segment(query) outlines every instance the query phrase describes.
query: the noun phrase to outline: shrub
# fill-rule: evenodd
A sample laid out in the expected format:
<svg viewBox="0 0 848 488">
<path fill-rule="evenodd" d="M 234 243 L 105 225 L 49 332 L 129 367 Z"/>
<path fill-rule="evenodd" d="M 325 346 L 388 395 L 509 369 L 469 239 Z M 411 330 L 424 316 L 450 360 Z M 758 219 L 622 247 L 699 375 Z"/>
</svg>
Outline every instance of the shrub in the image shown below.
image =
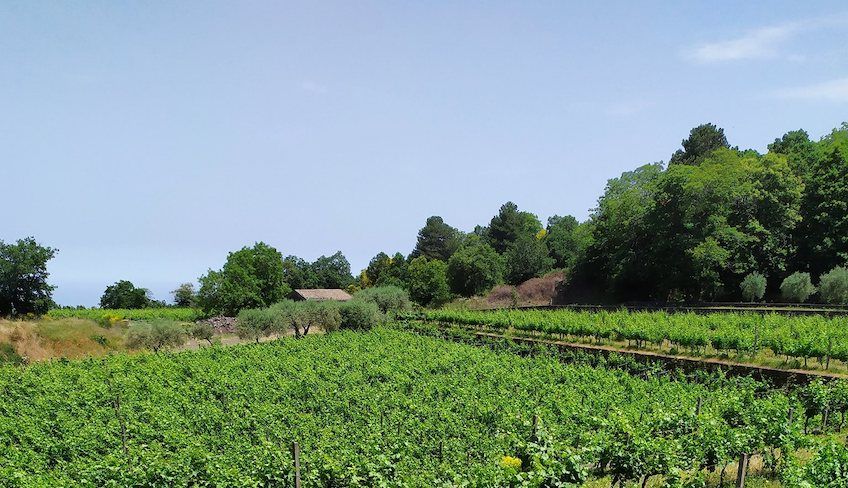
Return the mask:
<svg viewBox="0 0 848 488">
<path fill-rule="evenodd" d="M 339 310 L 339 306 L 334 302 L 322 302 L 307 301 L 295 303 L 288 317 L 288 323 L 294 331 L 296 338 L 304 337 L 313 327 L 317 327 L 327 332 L 332 332 L 338 330 L 341 322 L 341 316 Z"/>
<path fill-rule="evenodd" d="M 819 292 L 824 302 L 832 304 L 848 304 L 848 269 L 838 266 L 828 272 L 822 275 L 819 280 Z"/>
<path fill-rule="evenodd" d="M 190 327 L 189 332 L 192 338 L 199 340 L 206 340 L 211 346 L 214 333 L 214 328 L 210 323 L 206 322 L 196 322 Z"/>
<path fill-rule="evenodd" d="M 740 285 L 743 300 L 749 302 L 761 301 L 766 291 L 767 283 L 766 278 L 761 274 L 757 272 L 753 272 L 744 277 Z"/>
<path fill-rule="evenodd" d="M 241 309 L 237 317 L 235 327 L 236 333 L 239 338 L 252 340 L 258 343 L 260 338 L 266 337 L 282 328 L 282 317 L 278 310 L 270 308 Z"/>
<path fill-rule="evenodd" d="M 368 330 L 374 327 L 380 321 L 380 310 L 374 302 L 361 300 L 353 300 L 342 303 L 338 308 L 341 320 L 341 328 L 345 329 L 364 330 Z"/>
<path fill-rule="evenodd" d="M 408 294 L 404 289 L 397 286 L 389 285 L 364 289 L 355 294 L 354 301 L 362 301 L 374 303 L 382 313 L 401 313 L 409 310 L 413 307 Z"/>
<path fill-rule="evenodd" d="M 173 321 L 165 320 L 156 320 L 148 323 L 139 323 L 131 325 L 127 335 L 126 344 L 131 348 L 148 348 L 155 352 L 164 348 L 177 347 L 186 343 L 186 337 L 184 329 L 181 325 Z"/>
<path fill-rule="evenodd" d="M 812 284 L 809 273 L 796 272 L 784 279 L 780 286 L 781 294 L 784 300 L 789 302 L 802 303 L 806 301 L 810 296 L 816 292 L 816 288 Z"/>
</svg>

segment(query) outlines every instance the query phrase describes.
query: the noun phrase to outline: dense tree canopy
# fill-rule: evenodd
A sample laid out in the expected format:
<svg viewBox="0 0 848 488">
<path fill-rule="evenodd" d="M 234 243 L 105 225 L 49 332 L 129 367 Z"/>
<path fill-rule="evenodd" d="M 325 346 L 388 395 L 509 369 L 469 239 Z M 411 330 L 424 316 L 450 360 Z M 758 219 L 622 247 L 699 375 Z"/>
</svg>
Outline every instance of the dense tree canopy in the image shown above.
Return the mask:
<svg viewBox="0 0 848 488">
<path fill-rule="evenodd" d="M 446 262 L 450 257 L 458 248 L 460 244 L 462 235 L 457 229 L 446 224 L 440 216 L 432 216 L 427 219 L 424 227 L 419 231 L 416 245 L 411 254 L 412 258 L 423 256 L 429 259 L 437 259 Z"/>
<path fill-rule="evenodd" d="M 503 281 L 504 267 L 503 258 L 490 246 L 481 240 L 479 236 L 471 235 L 457 252 L 453 254 L 448 262 L 447 277 L 451 290 L 456 294 L 468 297 L 481 294 Z"/>
<path fill-rule="evenodd" d="M 353 279 L 349 262 L 342 253 L 339 251 L 330 256 L 320 256 L 311 266 L 316 281 L 314 284 L 316 288 L 345 288 L 353 283 Z"/>
<path fill-rule="evenodd" d="M 127 280 L 121 280 L 107 287 L 104 292 L 100 300 L 100 307 L 106 309 L 139 309 L 149 307 L 152 302 L 149 291 L 145 288 L 137 287 L 131 282 Z"/>
<path fill-rule="evenodd" d="M 283 299 L 291 292 L 291 288 L 285 283 L 282 255 L 274 248 L 260 241 L 252 247 L 245 247 L 228 255 L 226 262 L 220 271 L 210 271 L 200 279 L 201 286 L 198 295 L 198 304 L 207 313 L 233 316 L 243 309 L 267 307 Z"/>
<path fill-rule="evenodd" d="M 57 250 L 37 243 L 33 237 L 21 239 L 13 244 L 7 244 L 0 240 L 0 316 L 10 316 L 26 314 L 43 314 L 53 305 L 52 294 L 55 287 L 46 282 L 50 275 L 47 271 L 47 264 L 55 255 Z"/>
<path fill-rule="evenodd" d="M 419 256 L 411 261 L 408 268 L 409 278 L 408 288 L 411 299 L 423 306 L 439 306 L 450 299 L 450 292 L 447 280 L 447 266 L 443 261 L 434 259 L 430 260 L 423 256 Z"/>
<path fill-rule="evenodd" d="M 669 165 L 680 164 L 685 164 L 694 165 L 698 164 L 711 153 L 716 150 L 722 148 L 730 148 L 723 129 L 719 128 L 715 124 L 707 123 L 694 128 L 691 130 L 688 138 L 681 142 L 683 149 L 678 150 L 670 157 Z"/>
<path fill-rule="evenodd" d="M 515 285 L 519 284 L 531 278 L 538 277 L 551 270 L 553 265 L 553 259 L 549 257 L 548 249 L 542 236 L 522 235 L 509 247 L 504 255 L 506 270 L 506 278 L 508 283 Z"/>
<path fill-rule="evenodd" d="M 529 212 L 519 210 L 517 205 L 512 202 L 506 202 L 500 209 L 497 215 L 492 218 L 487 228 L 482 231 L 488 243 L 499 253 L 503 253 L 522 236 L 535 236 L 544 229 L 537 216 Z"/>
</svg>

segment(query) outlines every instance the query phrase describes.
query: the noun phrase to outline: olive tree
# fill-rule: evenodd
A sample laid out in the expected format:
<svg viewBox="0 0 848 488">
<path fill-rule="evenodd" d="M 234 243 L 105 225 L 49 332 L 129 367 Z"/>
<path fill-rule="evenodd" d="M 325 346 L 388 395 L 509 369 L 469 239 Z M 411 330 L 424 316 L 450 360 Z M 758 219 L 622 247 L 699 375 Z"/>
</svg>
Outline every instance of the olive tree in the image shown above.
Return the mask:
<svg viewBox="0 0 848 488">
<path fill-rule="evenodd" d="M 179 347 L 186 343 L 186 336 L 184 328 L 178 323 L 170 320 L 155 320 L 150 322 L 142 322 L 131 325 L 128 331 L 126 340 L 127 346 L 134 349 L 141 348 L 146 348 L 150 349 L 154 352 L 158 352 L 164 348 Z"/>
<path fill-rule="evenodd" d="M 796 272 L 783 280 L 780 287 L 782 298 L 789 302 L 802 303 L 808 300 L 808 298 L 816 292 L 816 287 L 811 283 L 810 273 L 800 272 Z"/>
<path fill-rule="evenodd" d="M 832 304 L 848 304 L 848 269 L 838 266 L 821 276 L 819 282 L 819 292 L 824 302 Z"/>
<path fill-rule="evenodd" d="M 752 272 L 743 279 L 740 286 L 743 299 L 748 302 L 761 301 L 766 291 L 767 283 L 765 276 L 757 272 Z"/>
</svg>

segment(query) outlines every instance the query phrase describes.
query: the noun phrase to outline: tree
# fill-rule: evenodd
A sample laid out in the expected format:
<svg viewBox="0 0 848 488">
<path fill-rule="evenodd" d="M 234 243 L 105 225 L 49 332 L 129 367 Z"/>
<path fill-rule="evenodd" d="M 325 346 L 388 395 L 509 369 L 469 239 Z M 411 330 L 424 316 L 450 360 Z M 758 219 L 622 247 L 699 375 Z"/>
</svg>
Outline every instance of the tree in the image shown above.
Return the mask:
<svg viewBox="0 0 848 488">
<path fill-rule="evenodd" d="M 688 138 L 682 141 L 683 149 L 675 152 L 669 161 L 669 165 L 681 164 L 696 165 L 713 151 L 720 148 L 728 148 L 730 147 L 724 133 L 724 130 L 710 123 L 697 126 L 691 130 Z"/>
<path fill-rule="evenodd" d="M 451 290 L 455 293 L 467 297 L 481 294 L 502 282 L 504 273 L 504 265 L 503 258 L 490 246 L 484 242 L 476 235 L 472 235 L 457 252 L 453 254 L 447 264 L 447 277 Z"/>
<path fill-rule="evenodd" d="M 402 253 L 398 252 L 392 256 L 387 267 L 381 271 L 377 281 L 372 284 L 375 286 L 383 287 L 386 286 L 396 286 L 402 288 L 408 288 L 408 262 Z"/>
<path fill-rule="evenodd" d="M 283 280 L 291 289 L 306 289 L 318 287 L 318 279 L 311 264 L 303 259 L 292 255 L 288 255 L 283 260 Z"/>
<path fill-rule="evenodd" d="M 647 263 L 649 246 L 656 244 L 646 230 L 646 220 L 655 201 L 655 195 L 663 170 L 662 163 L 646 164 L 609 181 L 590 218 L 591 242 L 587 248 L 584 261 L 576 269 L 575 281 L 584 281 L 614 296 L 626 299 L 651 293 L 653 288 L 644 288 L 647 281 Z"/>
<path fill-rule="evenodd" d="M 411 304 L 408 292 L 400 287 L 390 285 L 386 286 L 374 287 L 361 290 L 354 295 L 354 300 L 370 302 L 374 303 L 382 313 L 395 313 L 407 311 L 411 308 Z"/>
<path fill-rule="evenodd" d="M 177 289 L 172 291 L 171 293 L 174 297 L 175 305 L 181 307 L 192 307 L 195 305 L 196 293 L 193 283 L 182 283 Z"/>
<path fill-rule="evenodd" d="M 409 265 L 409 289 L 410 297 L 416 302 L 424 306 L 437 306 L 447 302 L 450 298 L 450 291 L 448 286 L 446 274 L 447 270 L 447 266 L 442 260 L 430 260 L 423 256 L 420 256 L 412 260 Z"/>
<path fill-rule="evenodd" d="M 740 286 L 743 299 L 748 302 L 753 302 L 762 300 L 767 287 L 767 281 L 764 275 L 757 272 L 752 272 L 745 276 Z"/>
<path fill-rule="evenodd" d="M 342 253 L 339 251 L 328 257 L 323 255 L 314 262 L 311 267 L 316 279 L 316 288 L 345 288 L 354 282 L 354 280 L 351 274 L 351 269 L 350 264 Z"/>
<path fill-rule="evenodd" d="M 369 330 L 378 324 L 380 320 L 380 311 L 378 307 L 374 302 L 361 300 L 350 300 L 339 305 L 338 309 L 340 316 L 340 327 L 344 329 L 363 330 Z"/>
<path fill-rule="evenodd" d="M 288 324 L 294 332 L 296 338 L 301 338 L 307 335 L 313 327 L 322 329 L 325 332 L 332 332 L 339 329 L 341 322 L 341 316 L 339 311 L 339 307 L 336 303 L 328 302 L 305 301 L 303 302 L 296 302 L 289 310 L 288 317 Z"/>
<path fill-rule="evenodd" d="M 781 295 L 783 299 L 789 302 L 802 303 L 806 301 L 812 295 L 816 292 L 816 287 L 811 283 L 810 273 L 796 272 L 784 279 L 780 286 Z"/>
<path fill-rule="evenodd" d="M 375 257 L 371 259 L 367 267 L 364 271 L 368 286 L 375 286 L 378 282 L 383 274 L 387 272 L 391 266 L 392 262 L 392 258 L 383 252 L 379 252 Z"/>
<path fill-rule="evenodd" d="M 419 230 L 416 245 L 411 255 L 412 258 L 423 256 L 429 259 L 438 259 L 446 262 L 450 257 L 458 248 L 461 241 L 461 233 L 455 228 L 450 226 L 443 221 L 442 217 L 436 216 L 432 216 L 427 219 L 424 227 Z"/>
<path fill-rule="evenodd" d="M 837 144 L 826 141 L 821 142 L 823 154 L 809 169 L 801 212 L 803 219 L 797 233 L 797 239 L 799 246 L 799 261 L 807 264 L 806 268 L 813 274 L 820 274 L 836 266 L 848 261 L 848 148 L 842 149 Z"/>
<path fill-rule="evenodd" d="M 205 321 L 199 321 L 192 324 L 189 330 L 191 337 L 197 340 L 204 340 L 208 342 L 210 346 L 213 344 L 214 330 L 213 326 L 209 322 Z"/>
<path fill-rule="evenodd" d="M 245 247 L 228 255 L 226 263 L 220 271 L 210 271 L 200 279 L 201 286 L 197 298 L 198 304 L 208 314 L 222 314 L 234 317 L 241 309 L 266 307 L 283 299 L 291 292 L 291 288 L 284 282 L 282 255 L 274 248 L 260 242 L 251 247 Z"/>
<path fill-rule="evenodd" d="M 821 276 L 819 280 L 819 285 L 818 289 L 823 301 L 832 304 L 848 304 L 848 269 L 841 266 L 837 266 Z"/>
<path fill-rule="evenodd" d="M 100 300 L 100 307 L 106 309 L 139 309 L 149 307 L 152 301 L 148 289 L 137 287 L 131 282 L 127 280 L 121 280 L 107 287 L 104 292 Z"/>
<path fill-rule="evenodd" d="M 43 314 L 54 305 L 52 298 L 52 293 L 55 287 L 47 283 L 49 276 L 47 269 L 47 262 L 55 256 L 57 250 L 37 243 L 33 237 L 17 240 L 15 244 L 8 244 L 0 240 L 0 316 L 12 316 L 26 314 Z"/>
<path fill-rule="evenodd" d="M 288 309 L 279 307 L 288 302 L 281 302 L 274 307 L 266 308 L 247 308 L 239 311 L 235 324 L 235 330 L 239 338 L 251 340 L 257 343 L 262 338 L 281 331 L 286 327 L 287 313 Z"/>
<path fill-rule="evenodd" d="M 591 242 L 591 229 L 588 223 L 580 224 L 574 216 L 561 217 L 556 215 L 549 218 L 546 229 L 547 233 L 545 240 L 551 256 L 554 260 L 554 266 L 558 268 L 571 269 L 584 258 L 585 253 Z"/>
<path fill-rule="evenodd" d="M 506 268 L 506 278 L 508 283 L 515 285 L 519 284 L 531 278 L 540 276 L 551 270 L 554 262 L 549 256 L 548 248 L 543 240 L 530 235 L 525 235 L 518 238 L 509 248 L 504 255 Z"/>
<path fill-rule="evenodd" d="M 141 348 L 149 348 L 154 352 L 158 352 L 164 348 L 179 347 L 186 343 L 186 337 L 185 330 L 178 323 L 168 320 L 161 319 L 150 322 L 143 322 L 131 325 L 127 333 L 127 346 L 134 349 Z"/>
<path fill-rule="evenodd" d="M 493 247 L 498 253 L 503 253 L 515 242 L 522 236 L 536 236 L 543 228 L 538 218 L 532 213 L 523 211 L 519 211 L 517 205 L 512 202 L 508 202 L 501 206 L 497 215 L 492 218 L 488 227 L 484 232 L 485 234 L 487 243 Z"/>
</svg>

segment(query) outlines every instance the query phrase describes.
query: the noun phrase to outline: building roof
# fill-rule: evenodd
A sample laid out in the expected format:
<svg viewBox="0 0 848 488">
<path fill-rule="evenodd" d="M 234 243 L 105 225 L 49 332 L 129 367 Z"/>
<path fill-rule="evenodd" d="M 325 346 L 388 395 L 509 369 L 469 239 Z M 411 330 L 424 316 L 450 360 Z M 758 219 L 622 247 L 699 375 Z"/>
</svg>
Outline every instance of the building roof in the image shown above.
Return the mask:
<svg viewBox="0 0 848 488">
<path fill-rule="evenodd" d="M 340 289 L 298 289 L 293 292 L 303 300 L 325 300 L 346 301 L 352 299 L 352 296 L 345 291 Z"/>
</svg>

